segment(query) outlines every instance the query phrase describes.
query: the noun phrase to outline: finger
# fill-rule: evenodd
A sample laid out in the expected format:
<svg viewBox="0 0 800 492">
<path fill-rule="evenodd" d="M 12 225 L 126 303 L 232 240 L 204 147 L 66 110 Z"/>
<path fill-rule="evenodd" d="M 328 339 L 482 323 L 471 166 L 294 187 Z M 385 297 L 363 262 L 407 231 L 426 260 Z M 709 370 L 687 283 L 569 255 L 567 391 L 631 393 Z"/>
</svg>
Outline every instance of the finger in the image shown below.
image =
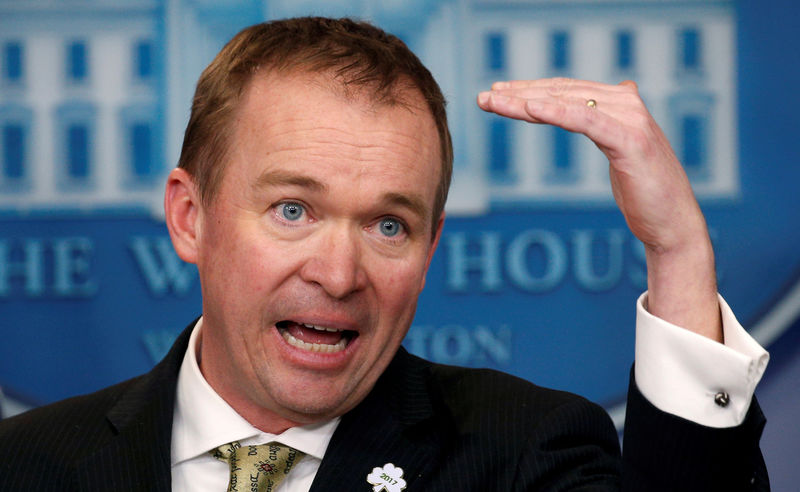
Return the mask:
<svg viewBox="0 0 800 492">
<path fill-rule="evenodd" d="M 498 115 L 539 124 L 550 124 L 574 132 L 584 134 L 602 148 L 617 148 L 620 142 L 624 141 L 625 130 L 618 120 L 593 108 L 587 107 L 583 99 L 554 100 L 550 98 L 542 98 L 533 100 L 511 97 L 491 92 L 484 92 L 479 95 L 479 106 L 486 111 L 494 112 Z"/>
<path fill-rule="evenodd" d="M 545 123 L 537 118 L 526 109 L 526 101 L 534 101 L 543 104 L 547 101 L 578 108 L 578 114 L 582 114 L 587 109 L 600 112 L 618 121 L 627 123 L 640 120 L 639 116 L 643 111 L 643 106 L 639 98 L 627 98 L 600 96 L 594 96 L 598 99 L 578 97 L 552 97 L 543 92 L 538 92 L 535 97 L 521 97 L 513 96 L 514 92 L 505 92 L 488 91 L 478 94 L 478 104 L 483 110 L 503 116 L 535 123 Z M 559 121 L 547 121 L 547 123 L 561 126 Z M 590 100 L 595 100 L 595 107 L 587 106 Z"/>
<path fill-rule="evenodd" d="M 540 123 L 540 121 L 532 117 L 527 111 L 525 106 L 527 99 L 523 98 L 509 96 L 490 91 L 486 91 L 478 94 L 478 106 L 485 111 L 495 113 L 501 116 L 527 121 L 533 123 Z"/>
<path fill-rule="evenodd" d="M 576 88 L 581 87 L 594 90 L 606 90 L 610 92 L 625 92 L 629 91 L 631 87 L 628 83 L 633 84 L 633 88 L 637 88 L 635 82 L 629 80 L 616 85 L 597 82 L 588 80 L 559 77 L 542 79 L 526 80 L 497 81 L 492 84 L 491 89 L 497 91 L 526 89 L 531 88 L 539 88 L 541 89 L 571 87 Z"/>
<path fill-rule="evenodd" d="M 533 99 L 542 99 L 549 98 L 553 100 L 580 100 L 585 102 L 593 98 L 607 112 L 618 114 L 622 111 L 643 107 L 643 103 L 637 92 L 629 89 L 625 92 L 614 92 L 606 89 L 580 85 L 574 85 L 568 88 L 558 87 L 531 87 L 520 89 L 493 90 L 488 92 L 501 96 L 506 96 L 514 98 Z"/>
<path fill-rule="evenodd" d="M 638 97 L 612 98 L 626 102 L 616 104 L 598 98 L 596 107 L 588 107 L 586 98 L 562 97 L 555 98 L 544 93 L 543 97 L 533 99 L 509 96 L 507 92 L 485 91 L 478 96 L 478 104 L 484 110 L 503 116 L 538 124 L 550 124 L 574 132 L 584 134 L 594 142 L 610 159 L 631 153 L 640 154 L 644 148 L 649 148 L 647 141 L 650 136 L 659 140 L 658 136 L 648 135 L 651 118 Z"/>
<path fill-rule="evenodd" d="M 605 151 L 609 149 L 619 150 L 620 146 L 625 142 L 628 129 L 618 120 L 612 116 L 595 108 L 588 107 L 582 99 L 553 101 L 549 99 L 526 100 L 524 107 L 527 117 L 522 119 L 538 123 L 554 125 L 569 131 L 584 134 Z"/>
</svg>

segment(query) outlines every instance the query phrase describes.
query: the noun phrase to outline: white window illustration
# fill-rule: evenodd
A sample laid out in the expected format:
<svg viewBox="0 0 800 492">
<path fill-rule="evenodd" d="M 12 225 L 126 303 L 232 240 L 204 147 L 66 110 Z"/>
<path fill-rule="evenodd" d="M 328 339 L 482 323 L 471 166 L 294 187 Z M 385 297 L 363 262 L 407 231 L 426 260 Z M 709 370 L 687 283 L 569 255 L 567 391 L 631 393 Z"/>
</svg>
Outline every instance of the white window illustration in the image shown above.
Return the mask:
<svg viewBox="0 0 800 492">
<path fill-rule="evenodd" d="M 87 102 L 73 102 L 62 105 L 57 111 L 56 115 L 57 135 L 61 138 L 56 152 L 58 179 L 59 188 L 68 191 L 84 191 L 91 188 L 93 184 L 94 162 L 93 156 L 96 110 L 92 104 Z"/>
<path fill-rule="evenodd" d="M 629 30 L 618 30 L 614 36 L 614 41 L 615 67 L 618 72 L 632 72 L 635 68 L 635 40 L 634 33 Z"/>
<path fill-rule="evenodd" d="M 569 72 L 570 66 L 570 36 L 568 32 L 564 30 L 555 30 L 550 35 L 550 46 L 549 61 L 551 72 L 558 74 L 565 74 Z"/>
<path fill-rule="evenodd" d="M 29 185 L 30 145 L 30 138 L 32 123 L 32 111 L 20 105 L 13 104 L 0 106 L 0 147 L 2 151 L 0 165 L 0 190 L 4 193 L 20 193 L 26 191 Z"/>
<path fill-rule="evenodd" d="M 132 74 L 134 81 L 138 83 L 148 83 L 154 79 L 155 73 L 155 58 L 154 60 L 155 50 L 153 40 L 140 39 L 133 44 L 131 56 Z"/>
<path fill-rule="evenodd" d="M 475 94 L 496 80 L 551 77 L 570 77 L 614 83 L 626 79 L 636 80 L 648 105 L 670 138 L 687 169 L 699 199 L 735 197 L 740 189 L 737 150 L 736 26 L 734 2 L 592 1 L 591 15 L 574 15 L 585 10 L 586 1 L 519 0 L 512 2 L 414 1 L 391 6 L 367 3 L 363 15 L 406 39 L 439 81 L 450 104 L 450 122 L 456 150 L 455 177 L 447 211 L 467 215 L 487 212 L 494 206 L 518 205 L 532 207 L 580 203 L 613 206 L 604 157 L 581 137 L 563 131 L 495 118 L 473 107 Z M 168 9 L 153 8 L 148 0 L 130 0 L 130 15 L 119 15 L 125 8 L 94 0 L 85 3 L 97 7 L 92 21 L 78 21 L 80 12 L 72 12 L 48 25 L 41 7 L 15 5 L 19 16 L 0 16 L 0 108 L 7 109 L 0 123 L 0 186 L 17 191 L 11 182 L 28 184 L 30 193 L 5 193 L 0 198 L 2 208 L 45 208 L 64 205 L 160 209 L 161 181 L 168 163 L 176 160 L 196 78 L 224 42 L 247 22 L 308 11 L 311 6 L 327 9 L 317 0 L 298 2 L 241 2 L 215 5 L 208 1 L 170 0 Z M 28 105 L 28 116 L 8 118 L 10 104 Z M 31 36 L 48 35 L 34 42 Z M 673 15 L 678 4 L 682 15 Z"/>
<path fill-rule="evenodd" d="M 695 185 L 707 182 L 713 178 L 710 164 L 712 159 L 711 152 L 712 121 L 711 117 L 714 113 L 714 100 L 711 95 L 700 92 L 686 92 L 671 97 L 669 103 L 673 126 L 672 133 L 673 146 L 690 179 Z"/>
<path fill-rule="evenodd" d="M 511 168 L 512 161 L 510 153 L 511 152 L 510 143 L 510 135 L 511 121 L 493 115 L 487 116 L 487 122 L 489 138 L 488 166 L 490 179 L 497 184 L 502 184 L 514 181 L 514 175 Z"/>
<path fill-rule="evenodd" d="M 74 40 L 67 43 L 66 49 L 65 66 L 65 76 L 68 83 L 78 85 L 87 82 L 89 75 L 89 58 L 88 47 L 85 41 L 81 40 Z"/>
<path fill-rule="evenodd" d="M 679 74 L 698 74 L 702 72 L 703 68 L 703 40 L 701 32 L 697 27 L 687 27 L 679 30 L 677 34 L 677 66 Z"/>
<path fill-rule="evenodd" d="M 489 77 L 495 77 L 500 76 L 507 69 L 507 44 L 506 35 L 502 32 L 490 32 L 485 35 L 486 63 L 486 67 Z"/>
<path fill-rule="evenodd" d="M 17 85 L 22 83 L 25 77 L 24 54 L 24 49 L 23 44 L 19 41 L 7 41 L 3 44 L 2 51 L 2 79 L 3 85 Z"/>
<path fill-rule="evenodd" d="M 566 184 L 579 178 L 576 161 L 575 148 L 576 135 L 560 128 L 554 127 L 547 127 L 550 134 L 550 166 L 545 178 L 549 183 L 556 184 Z"/>
<path fill-rule="evenodd" d="M 161 132 L 157 117 L 157 112 L 155 106 L 133 105 L 122 110 L 121 115 L 122 154 L 120 157 L 126 168 L 123 174 L 124 184 L 127 187 L 153 186 L 161 177 L 160 154 L 160 138 Z"/>
<path fill-rule="evenodd" d="M 486 114 L 483 118 L 488 143 L 486 167 L 488 171 L 488 177 L 494 184 L 504 184 L 513 182 L 515 177 L 512 168 L 510 125 L 506 119 Z M 505 32 L 499 31 L 489 31 L 484 34 L 484 75 L 487 80 L 500 80 L 504 78 L 508 63 L 508 40 Z"/>
</svg>

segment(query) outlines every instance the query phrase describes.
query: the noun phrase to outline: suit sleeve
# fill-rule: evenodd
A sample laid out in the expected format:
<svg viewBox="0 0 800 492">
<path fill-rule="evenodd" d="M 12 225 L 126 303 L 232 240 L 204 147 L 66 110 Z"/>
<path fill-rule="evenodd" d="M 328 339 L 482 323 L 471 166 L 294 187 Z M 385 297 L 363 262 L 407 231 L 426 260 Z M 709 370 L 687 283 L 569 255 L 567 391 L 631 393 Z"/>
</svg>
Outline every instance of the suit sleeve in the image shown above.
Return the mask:
<svg viewBox="0 0 800 492">
<path fill-rule="evenodd" d="M 758 444 L 765 421 L 757 400 L 753 400 L 744 422 L 738 426 L 725 428 L 707 427 L 661 411 L 650 403 L 638 390 L 632 371 L 629 390 L 623 451 L 620 458 L 617 434 L 609 417 L 601 407 L 582 399 L 574 399 L 552 409 L 539 423 L 530 435 L 518 462 L 512 490 L 561 491 L 691 492 L 726 491 L 770 491 L 768 476 Z"/>
<path fill-rule="evenodd" d="M 651 404 L 641 393 L 632 374 L 629 388 L 623 451 L 623 490 L 630 491 L 742 491 L 769 491 L 769 483 L 766 469 L 759 445 L 759 440 L 765 423 L 765 419 L 757 402 L 753 399 L 743 423 L 734 427 L 721 428 L 707 427 L 661 411 Z"/>
</svg>

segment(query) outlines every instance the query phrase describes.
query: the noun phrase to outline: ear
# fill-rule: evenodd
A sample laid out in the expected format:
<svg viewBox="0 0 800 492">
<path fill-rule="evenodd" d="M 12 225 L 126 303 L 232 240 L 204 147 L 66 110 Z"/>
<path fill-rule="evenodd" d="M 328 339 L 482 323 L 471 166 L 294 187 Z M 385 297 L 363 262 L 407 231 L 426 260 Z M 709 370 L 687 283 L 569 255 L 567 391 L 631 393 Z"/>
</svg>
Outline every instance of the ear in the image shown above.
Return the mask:
<svg viewBox="0 0 800 492">
<path fill-rule="evenodd" d="M 420 288 L 420 292 L 424 287 L 428 270 L 434 254 L 439 242 L 444 224 L 445 220 L 445 213 L 443 210 L 437 222 L 436 228 L 433 236 L 431 242 L 426 260 L 425 271 L 423 275 L 422 282 Z"/>
<path fill-rule="evenodd" d="M 190 263 L 197 263 L 199 247 L 200 205 L 199 197 L 192 177 L 184 169 L 176 168 L 170 172 L 167 180 L 164 203 L 166 224 L 175 250 L 181 259 Z"/>
</svg>

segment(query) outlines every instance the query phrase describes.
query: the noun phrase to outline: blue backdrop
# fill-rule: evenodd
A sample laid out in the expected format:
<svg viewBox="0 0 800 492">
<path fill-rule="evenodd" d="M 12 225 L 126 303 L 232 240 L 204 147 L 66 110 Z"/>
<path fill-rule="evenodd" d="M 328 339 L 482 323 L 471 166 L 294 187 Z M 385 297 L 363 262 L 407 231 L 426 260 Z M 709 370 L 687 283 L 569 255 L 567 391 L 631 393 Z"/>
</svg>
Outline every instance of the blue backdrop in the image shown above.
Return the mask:
<svg viewBox="0 0 800 492">
<path fill-rule="evenodd" d="M 174 0 L 130 0 L 115 2 L 53 3 L 46 9 L 0 0 L 0 386 L 6 394 L 5 413 L 96 389 L 148 370 L 165 352 L 178 332 L 201 312 L 196 270 L 175 257 L 159 213 L 164 176 L 176 161 L 194 81 L 222 43 L 243 26 L 269 18 L 312 13 L 365 16 L 401 36 L 429 65 L 448 95 L 456 150 L 456 175 L 446 228 L 406 345 L 413 352 L 440 362 L 499 368 L 539 383 L 581 393 L 619 414 L 633 353 L 634 300 L 646 285 L 642 249 L 631 236 L 610 197 L 603 157 L 591 145 L 569 134 L 489 117 L 474 108 L 474 94 L 495 79 L 570 76 L 616 82 L 631 77 L 639 82 L 643 96 L 683 159 L 711 228 L 717 253 L 720 289 L 744 325 L 770 350 L 773 360 L 757 393 L 770 420 L 763 443 L 775 490 L 791 490 L 799 475 L 793 462 L 800 451 L 800 400 L 795 383 L 800 377 L 800 174 L 799 123 L 798 8 L 791 2 L 675 1 L 649 2 L 484 2 L 461 0 L 422 2 L 279 2 L 240 0 L 223 4 Z"/>
</svg>

